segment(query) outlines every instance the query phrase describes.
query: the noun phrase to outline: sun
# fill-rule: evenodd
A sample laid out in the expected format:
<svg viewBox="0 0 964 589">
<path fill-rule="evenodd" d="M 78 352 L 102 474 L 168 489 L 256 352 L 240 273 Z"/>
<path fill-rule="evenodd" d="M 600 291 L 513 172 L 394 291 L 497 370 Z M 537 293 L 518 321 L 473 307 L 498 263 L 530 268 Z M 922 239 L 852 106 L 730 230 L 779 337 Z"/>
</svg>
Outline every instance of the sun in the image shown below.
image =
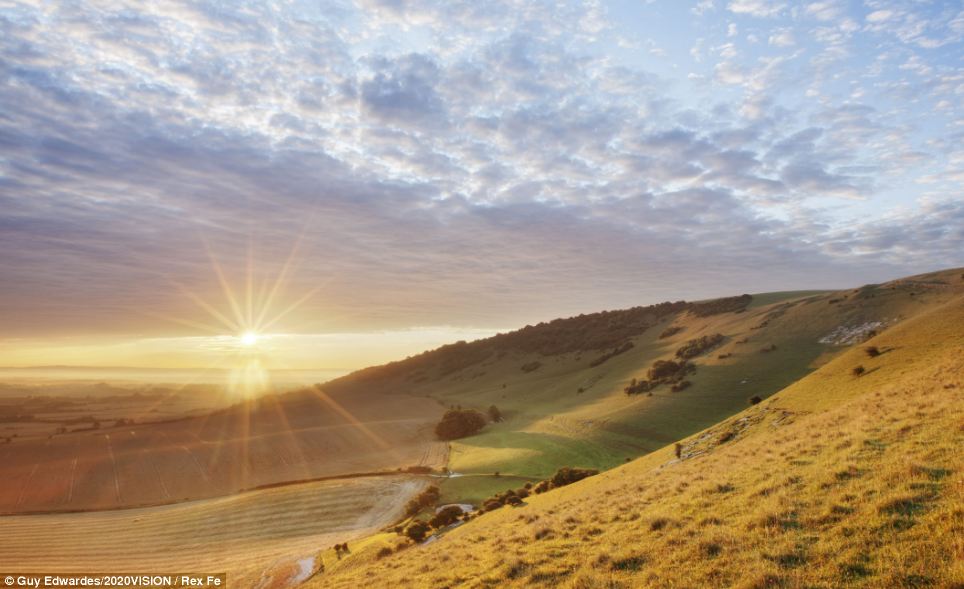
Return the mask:
<svg viewBox="0 0 964 589">
<path fill-rule="evenodd" d="M 247 331 L 239 336 L 240 343 L 246 347 L 251 347 L 257 344 L 259 338 L 257 333 L 253 331 Z"/>
</svg>

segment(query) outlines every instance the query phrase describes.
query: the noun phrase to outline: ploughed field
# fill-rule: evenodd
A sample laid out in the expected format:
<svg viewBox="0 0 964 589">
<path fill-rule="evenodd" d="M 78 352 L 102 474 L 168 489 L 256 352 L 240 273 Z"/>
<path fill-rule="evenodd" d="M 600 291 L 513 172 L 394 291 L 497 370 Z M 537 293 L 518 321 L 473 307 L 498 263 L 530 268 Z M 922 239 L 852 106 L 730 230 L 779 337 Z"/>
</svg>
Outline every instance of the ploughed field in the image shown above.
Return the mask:
<svg viewBox="0 0 964 589">
<path fill-rule="evenodd" d="M 446 445 L 433 440 L 432 429 L 443 409 L 432 400 L 395 395 L 357 393 L 331 396 L 312 389 L 245 402 L 213 413 L 164 422 L 123 425 L 52 435 L 19 437 L 0 445 L 0 514 L 114 509 L 166 504 L 225 495 L 269 485 L 354 474 L 388 471 L 415 465 L 443 467 L 447 459 Z"/>
<path fill-rule="evenodd" d="M 229 587 L 254 587 L 266 571 L 290 569 L 295 563 L 316 557 L 322 550 L 374 532 L 399 518 L 408 499 L 422 490 L 429 480 L 404 474 L 298 484 L 173 505 L 114 511 L 0 517 L 0 569 L 10 571 L 125 573 L 227 573 Z"/>
</svg>

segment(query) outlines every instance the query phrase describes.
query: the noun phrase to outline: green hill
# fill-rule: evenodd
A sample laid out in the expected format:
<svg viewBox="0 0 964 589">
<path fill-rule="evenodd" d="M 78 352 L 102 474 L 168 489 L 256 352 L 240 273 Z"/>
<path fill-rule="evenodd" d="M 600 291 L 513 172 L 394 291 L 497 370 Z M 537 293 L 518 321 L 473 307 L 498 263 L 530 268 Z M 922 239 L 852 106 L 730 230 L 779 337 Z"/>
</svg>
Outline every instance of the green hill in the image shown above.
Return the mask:
<svg viewBox="0 0 964 589">
<path fill-rule="evenodd" d="M 506 480 L 531 481 L 545 479 L 562 466 L 609 469 L 703 429 L 745 408 L 752 397 L 766 398 L 803 377 L 873 331 L 883 331 L 964 293 L 960 270 L 951 270 L 838 292 L 789 292 L 735 297 L 692 303 L 676 302 L 556 320 L 471 343 L 460 342 L 398 362 L 363 370 L 323 385 L 326 390 L 392 393 L 434 398 L 446 405 L 480 409 L 496 405 L 505 419 L 489 425 L 481 434 L 451 443 L 450 470 L 467 476 L 449 479 L 442 486 L 444 500 L 477 503 L 506 486 Z M 654 361 L 671 359 L 690 340 L 721 333 L 722 343 L 689 359 L 696 371 L 684 377 L 691 385 L 675 393 L 669 385 L 631 396 L 623 392 L 633 379 L 643 379 Z"/>
<path fill-rule="evenodd" d="M 430 374 L 418 384 L 396 373 L 391 380 L 367 380 L 367 387 L 379 383 L 479 407 L 497 400 L 511 418 L 455 445 L 452 462 L 481 470 L 498 465 L 519 476 L 543 476 L 554 459 L 603 466 L 617 462 L 619 450 L 669 442 L 638 459 L 576 483 L 479 516 L 426 545 L 416 546 L 389 532 L 355 546 L 351 557 L 336 560 L 325 554 L 326 570 L 312 581 L 312 586 L 501 587 L 505 586 L 598 587 L 960 587 L 964 582 L 964 453 L 964 283 L 960 269 L 851 290 L 767 301 L 742 312 L 698 317 L 689 309 L 677 311 L 633 339 L 636 346 L 597 367 L 589 367 L 590 351 L 544 356 L 511 352 L 446 375 Z M 686 339 L 717 332 L 727 337 L 720 347 L 697 359 L 691 387 L 676 393 L 657 389 L 652 396 L 622 394 L 623 385 L 657 358 L 669 358 Z M 671 324 L 685 329 L 661 340 L 658 334 Z M 520 360 L 544 365 L 528 373 L 519 370 Z M 752 392 L 767 399 L 749 407 L 745 400 Z M 501 490 L 519 485 L 503 478 Z"/>
</svg>

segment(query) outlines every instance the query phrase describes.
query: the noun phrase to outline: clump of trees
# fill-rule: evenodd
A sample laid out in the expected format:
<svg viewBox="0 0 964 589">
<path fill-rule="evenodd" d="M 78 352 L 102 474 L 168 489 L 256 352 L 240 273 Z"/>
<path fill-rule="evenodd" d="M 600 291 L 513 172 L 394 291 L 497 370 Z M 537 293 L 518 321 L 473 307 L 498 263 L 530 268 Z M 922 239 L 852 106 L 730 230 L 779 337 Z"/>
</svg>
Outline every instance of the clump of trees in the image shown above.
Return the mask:
<svg viewBox="0 0 964 589">
<path fill-rule="evenodd" d="M 423 508 L 430 507 L 436 504 L 440 497 L 440 492 L 437 486 L 432 485 L 407 503 L 405 512 L 408 517 L 416 516 Z"/>
<path fill-rule="evenodd" d="M 627 395 L 632 395 L 650 391 L 663 384 L 676 385 L 684 381 L 685 375 L 695 371 L 695 366 L 683 360 L 678 361 L 670 360 L 657 360 L 650 368 L 647 373 L 648 380 L 638 380 L 634 378 L 624 390 Z M 690 385 L 688 384 L 674 390 L 681 390 Z"/>
<path fill-rule="evenodd" d="M 553 489 L 568 485 L 588 477 L 598 474 L 599 470 L 567 467 L 562 467 L 549 479 L 540 481 L 534 485 L 530 482 L 518 489 L 510 489 L 486 499 L 483 503 L 482 510 L 486 512 L 495 510 L 507 505 L 521 505 L 524 499 L 532 494 L 540 494 Z"/>
<path fill-rule="evenodd" d="M 451 409 L 445 413 L 442 419 L 435 427 L 435 434 L 441 440 L 450 440 L 457 439 L 473 435 L 481 430 L 486 424 L 485 416 L 480 412 L 475 410 Z"/>
<path fill-rule="evenodd" d="M 590 367 L 595 367 L 600 365 L 612 358 L 628 351 L 635 347 L 633 342 L 627 341 L 608 352 L 596 358 L 590 362 Z"/>
<path fill-rule="evenodd" d="M 725 338 L 723 334 L 717 333 L 712 335 L 699 337 L 688 341 L 675 351 L 676 358 L 685 359 L 689 359 L 700 355 L 722 343 Z"/>
<path fill-rule="evenodd" d="M 430 524 L 422 521 L 414 521 L 405 528 L 404 535 L 415 542 L 422 542 L 431 530 Z"/>
<path fill-rule="evenodd" d="M 690 303 L 690 312 L 697 317 L 704 317 L 731 312 L 743 312 L 752 300 L 752 295 L 744 294 L 739 296 L 722 298 L 701 303 Z"/>
<path fill-rule="evenodd" d="M 458 521 L 463 514 L 462 509 L 456 505 L 451 505 L 443 508 L 437 513 L 432 518 L 429 522 L 433 528 L 442 528 L 450 525 Z"/>
</svg>

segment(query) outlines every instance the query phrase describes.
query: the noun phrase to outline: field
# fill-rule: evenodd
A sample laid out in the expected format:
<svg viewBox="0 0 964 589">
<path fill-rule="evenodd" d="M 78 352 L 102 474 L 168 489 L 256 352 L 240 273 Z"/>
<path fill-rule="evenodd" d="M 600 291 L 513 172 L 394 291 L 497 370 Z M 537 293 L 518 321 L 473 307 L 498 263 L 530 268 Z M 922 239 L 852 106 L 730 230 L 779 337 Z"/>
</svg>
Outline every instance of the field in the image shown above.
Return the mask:
<svg viewBox="0 0 964 589">
<path fill-rule="evenodd" d="M 671 444 L 633 462 L 563 488 L 527 498 L 522 506 L 497 509 L 445 533 L 434 542 L 378 557 L 379 547 L 401 544 L 398 537 L 385 534 L 374 537 L 367 546 L 309 582 L 312 587 L 350 587 L 375 578 L 379 586 L 456 587 L 552 586 L 585 589 L 635 587 L 960 587 L 964 582 L 964 456 L 964 298 L 958 295 L 903 321 L 866 341 L 881 353 L 871 357 L 862 345 L 851 347 L 768 399 L 680 441 L 680 459 Z"/>
<path fill-rule="evenodd" d="M 150 422 L 139 416 L 135 423 L 118 425 L 105 420 L 94 430 L 89 423 L 62 434 L 26 433 L 0 446 L 0 513 L 23 513 L 125 508 L 216 497 L 273 484 L 371 472 L 391 471 L 414 465 L 443 467 L 447 457 L 446 445 L 433 440 L 431 430 L 442 409 L 433 401 L 375 394 L 332 397 L 313 389 L 288 394 L 269 396 L 200 415 Z M 96 411 L 95 402 L 87 410 Z"/>
<path fill-rule="evenodd" d="M 263 575 L 276 576 L 274 587 L 283 587 L 284 573 L 298 560 L 318 557 L 322 549 L 375 532 L 378 528 L 395 520 L 407 499 L 425 486 L 425 480 L 399 475 L 294 485 L 169 506 L 114 511 L 34 516 L 9 516 L 0 518 L 0 570 L 57 572 L 146 573 L 198 572 L 203 573 L 227 572 L 230 587 L 253 587 Z"/>
</svg>

